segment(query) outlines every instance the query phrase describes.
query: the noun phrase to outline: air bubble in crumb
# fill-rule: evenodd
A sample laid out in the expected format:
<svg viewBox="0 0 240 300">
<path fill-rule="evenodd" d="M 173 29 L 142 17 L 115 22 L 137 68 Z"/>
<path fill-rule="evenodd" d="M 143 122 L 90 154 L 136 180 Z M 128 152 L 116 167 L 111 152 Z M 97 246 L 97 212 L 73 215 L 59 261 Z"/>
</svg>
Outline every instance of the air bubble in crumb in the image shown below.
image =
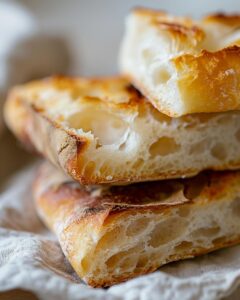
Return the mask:
<svg viewBox="0 0 240 300">
<path fill-rule="evenodd" d="M 106 179 L 107 180 L 109 181 L 113 179 L 113 177 L 111 176 L 107 176 Z"/>
</svg>

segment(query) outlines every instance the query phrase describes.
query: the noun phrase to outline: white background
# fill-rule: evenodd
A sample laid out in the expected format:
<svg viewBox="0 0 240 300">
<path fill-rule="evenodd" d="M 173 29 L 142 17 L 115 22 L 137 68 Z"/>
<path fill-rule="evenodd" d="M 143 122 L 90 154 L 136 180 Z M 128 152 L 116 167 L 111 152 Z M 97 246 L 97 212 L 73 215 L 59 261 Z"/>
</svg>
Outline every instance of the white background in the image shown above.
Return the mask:
<svg viewBox="0 0 240 300">
<path fill-rule="evenodd" d="M 50 33 L 56 33 L 64 36 L 69 44 L 73 55 L 74 62 L 70 72 L 79 75 L 104 75 L 112 74 L 117 72 L 117 56 L 120 42 L 123 34 L 125 17 L 131 8 L 135 6 L 142 6 L 159 8 L 170 12 L 174 14 L 185 15 L 192 15 L 195 17 L 199 17 L 207 13 L 223 11 L 228 12 L 240 12 L 240 0 L 150 0 L 148 1 L 138 0 L 45 0 L 19 0 L 18 2 L 27 6 L 37 17 L 43 31 Z"/>
</svg>

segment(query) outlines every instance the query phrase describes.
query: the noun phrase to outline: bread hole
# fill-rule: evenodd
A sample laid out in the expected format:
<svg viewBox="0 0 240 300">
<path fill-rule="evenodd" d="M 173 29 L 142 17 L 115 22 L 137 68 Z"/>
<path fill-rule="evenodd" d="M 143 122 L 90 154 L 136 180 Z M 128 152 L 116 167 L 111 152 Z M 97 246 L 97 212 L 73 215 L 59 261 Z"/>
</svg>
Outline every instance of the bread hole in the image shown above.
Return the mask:
<svg viewBox="0 0 240 300">
<path fill-rule="evenodd" d="M 144 63 L 147 68 L 152 61 L 153 61 L 154 55 L 153 51 L 151 49 L 147 48 L 143 50 L 141 55 Z"/>
<path fill-rule="evenodd" d="M 121 144 L 119 148 L 120 151 L 124 151 L 126 148 L 126 142 L 125 142 Z"/>
<path fill-rule="evenodd" d="M 126 254 L 128 252 L 124 251 L 120 251 L 122 252 L 119 252 L 113 255 L 107 260 L 105 264 L 106 264 L 106 266 L 110 269 L 114 269 L 116 267 Z"/>
<path fill-rule="evenodd" d="M 157 109 L 153 108 L 152 107 L 152 112 L 151 112 L 154 119 L 159 122 L 161 123 L 165 123 L 168 124 L 172 122 L 172 118 L 158 111 Z"/>
<path fill-rule="evenodd" d="M 83 270 L 85 271 L 83 272 L 87 272 L 87 271 L 89 268 L 89 262 L 88 257 L 84 257 L 81 261 L 81 265 Z"/>
<path fill-rule="evenodd" d="M 184 231 L 186 227 L 186 223 L 181 219 L 176 217 L 172 217 L 168 219 L 167 220 L 157 224 L 151 234 L 151 237 L 149 241 L 149 246 L 156 248 L 169 242 L 172 241 L 181 235 Z"/>
<path fill-rule="evenodd" d="M 154 142 L 150 147 L 149 151 L 152 157 L 159 156 L 159 155 L 164 156 L 177 152 L 180 148 L 180 147 L 176 142 L 174 138 L 164 136 L 160 138 L 159 137 L 158 141 Z"/>
<path fill-rule="evenodd" d="M 216 144 L 212 147 L 211 152 L 212 156 L 219 160 L 223 160 L 226 159 L 227 153 L 226 154 L 226 149 L 224 145 L 225 144 L 218 143 Z"/>
<path fill-rule="evenodd" d="M 102 266 L 94 266 L 96 267 L 92 270 L 91 271 L 92 274 L 97 277 L 98 276 L 100 276 L 98 275 L 102 273 Z"/>
<path fill-rule="evenodd" d="M 91 161 L 89 162 L 88 162 L 84 169 L 84 176 L 88 177 L 92 177 L 92 176 L 94 173 L 96 166 L 95 162 Z"/>
<path fill-rule="evenodd" d="M 80 112 L 74 114 L 69 117 L 67 121 L 68 121 L 70 127 L 76 129 L 81 129 L 85 132 L 91 132 L 98 141 L 98 147 L 101 145 L 109 145 L 113 144 L 117 142 L 122 138 L 126 131 L 128 127 L 127 123 L 120 118 L 116 115 L 105 110 L 100 108 L 89 107 L 84 109 Z"/>
<path fill-rule="evenodd" d="M 222 236 L 222 237 L 217 238 L 212 241 L 214 242 L 212 242 L 214 246 L 220 246 L 218 245 L 222 246 L 223 246 L 223 245 L 226 241 L 227 238 Z"/>
<path fill-rule="evenodd" d="M 188 241 L 183 241 L 175 247 L 174 250 L 178 252 L 183 252 L 187 250 L 188 250 L 193 247 L 193 243 Z"/>
<path fill-rule="evenodd" d="M 128 272 L 126 271 L 131 271 L 136 267 L 138 256 L 135 254 L 128 256 L 123 259 L 120 263 L 120 266 L 122 270 Z"/>
<path fill-rule="evenodd" d="M 132 167 L 134 168 L 132 169 L 138 169 L 143 165 L 144 161 L 144 160 L 140 158 L 138 159 L 137 159 L 135 163 L 134 163 Z"/>
<path fill-rule="evenodd" d="M 240 142 L 240 129 L 238 129 L 235 134 L 236 139 Z"/>
<path fill-rule="evenodd" d="M 136 246 L 129 249 L 125 251 L 121 251 L 113 255 L 109 258 L 107 259 L 106 264 L 108 268 L 112 268 L 113 269 L 120 266 L 124 267 L 124 264 L 128 264 L 128 267 L 130 267 L 130 263 L 132 262 L 134 266 L 136 265 L 139 254 L 140 253 L 143 251 L 143 244 L 140 244 Z"/>
<path fill-rule="evenodd" d="M 164 84 L 168 82 L 171 77 L 171 75 L 168 70 L 164 68 L 160 68 L 160 69 L 155 70 L 153 74 L 153 84 L 155 85 Z"/>
<path fill-rule="evenodd" d="M 179 207 L 177 212 L 179 216 L 184 218 L 189 216 L 189 215 L 191 211 L 191 210 L 189 206 L 184 205 L 180 207 Z"/>
<path fill-rule="evenodd" d="M 109 168 L 109 167 L 108 163 L 103 163 L 99 170 L 101 175 L 108 174 Z"/>
<path fill-rule="evenodd" d="M 209 238 L 214 236 L 219 233 L 220 229 L 220 227 L 218 226 L 214 227 L 205 227 L 194 230 L 191 234 L 192 237 L 201 238 Z"/>
<path fill-rule="evenodd" d="M 240 217 L 240 199 L 238 196 L 231 204 L 231 206 L 233 214 L 234 215 L 238 217 Z"/>
<path fill-rule="evenodd" d="M 103 147 L 102 146 L 102 145 L 97 137 L 96 142 L 96 149 Z"/>
<path fill-rule="evenodd" d="M 142 118 L 146 119 L 147 113 L 147 111 L 146 106 L 141 106 L 141 104 L 138 108 L 138 118 Z"/>
<path fill-rule="evenodd" d="M 201 142 L 197 142 L 199 143 L 193 144 L 190 148 L 189 153 L 190 155 L 194 155 L 202 153 L 205 149 L 205 145 Z"/>
<path fill-rule="evenodd" d="M 216 117 L 216 114 L 214 113 L 202 113 L 197 114 L 192 114 L 186 115 L 181 117 L 181 121 L 185 123 L 185 128 L 193 128 L 197 126 L 199 124 L 201 124 L 201 127 L 199 127 L 199 130 L 203 129 L 207 124 L 210 120 Z M 204 124 L 205 126 L 203 126 Z"/>
<path fill-rule="evenodd" d="M 99 249 L 107 248 L 111 245 L 116 244 L 122 241 L 124 241 L 123 236 L 123 228 L 118 226 L 105 233 L 101 238 L 97 244 L 97 245 L 95 249 L 96 253 L 98 250 Z"/>
<path fill-rule="evenodd" d="M 205 139 L 195 144 L 191 145 L 189 152 L 190 155 L 195 155 L 203 153 L 208 147 L 209 145 L 209 140 L 207 139 Z"/>
<path fill-rule="evenodd" d="M 146 229 L 149 223 L 149 219 L 146 217 L 141 217 L 143 218 L 139 218 L 130 223 L 128 227 L 127 226 L 126 235 L 129 237 L 133 237 L 140 234 L 142 232 Z"/>
<path fill-rule="evenodd" d="M 140 255 L 140 256 L 137 263 L 136 268 L 145 268 L 148 263 L 149 263 L 149 259 L 148 255 L 144 254 Z"/>
</svg>

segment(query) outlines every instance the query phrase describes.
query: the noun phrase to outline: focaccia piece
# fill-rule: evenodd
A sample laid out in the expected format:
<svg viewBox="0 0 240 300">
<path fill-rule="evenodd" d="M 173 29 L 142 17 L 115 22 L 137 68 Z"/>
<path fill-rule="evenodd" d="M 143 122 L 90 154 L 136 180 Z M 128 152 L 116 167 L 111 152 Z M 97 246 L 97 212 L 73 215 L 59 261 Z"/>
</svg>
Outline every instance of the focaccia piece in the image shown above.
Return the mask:
<svg viewBox="0 0 240 300">
<path fill-rule="evenodd" d="M 206 17 L 199 21 L 188 18 L 172 16 L 161 11 L 140 8 L 132 11 L 127 20 L 125 33 L 120 54 L 120 67 L 123 74 L 127 75 L 134 84 L 152 103 L 158 110 L 172 117 L 176 117 L 191 113 L 212 112 L 220 112 L 240 109 L 240 15 L 227 15 L 219 14 Z"/>
<path fill-rule="evenodd" d="M 170 262 L 193 257 L 235 244 L 240 243 L 240 172 L 207 172 L 190 179 L 174 180 L 155 182 L 141 183 L 125 186 L 82 186 L 66 177 L 51 165 L 45 164 L 40 170 L 34 184 L 33 192 L 38 212 L 41 218 L 45 223 L 57 236 L 64 253 L 79 276 L 88 284 L 95 287 L 109 286 L 134 277 L 154 271 L 162 265 Z"/>
<path fill-rule="evenodd" d="M 14 88 L 8 97 L 5 107 L 5 118 L 9 127 L 24 144 L 33 146 L 54 164 L 61 167 L 65 172 L 83 184 L 114 183 L 136 182 L 172 178 L 195 175 L 204 169 L 234 169 L 240 167 L 240 112 L 234 112 L 215 114 L 198 114 L 185 116 L 181 118 L 171 118 L 159 112 L 125 79 L 120 78 L 90 79 L 56 78 L 31 83 Z"/>
</svg>

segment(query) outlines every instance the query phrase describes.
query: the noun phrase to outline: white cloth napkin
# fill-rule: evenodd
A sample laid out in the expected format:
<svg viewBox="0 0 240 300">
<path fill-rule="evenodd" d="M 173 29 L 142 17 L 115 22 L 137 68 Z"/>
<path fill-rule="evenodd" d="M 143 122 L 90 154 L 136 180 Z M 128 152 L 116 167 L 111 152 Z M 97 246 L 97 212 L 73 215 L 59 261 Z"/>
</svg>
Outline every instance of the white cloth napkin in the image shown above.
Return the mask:
<svg viewBox="0 0 240 300">
<path fill-rule="evenodd" d="M 37 217 L 31 195 L 31 183 L 36 171 L 36 166 L 23 171 L 14 178 L 0 196 L 0 292 L 16 288 L 20 288 L 34 292 L 40 299 L 49 300 L 101 299 L 122 300 L 149 300 L 153 299 L 170 300 L 176 299 L 193 300 L 202 300 L 221 299 L 232 294 L 240 284 L 240 246 L 233 247 L 194 259 L 168 265 L 155 272 L 106 289 L 94 289 L 87 286 L 80 280 L 64 257 L 58 243 L 53 235 L 49 233 Z M 235 292 L 235 299 L 239 299 L 239 293 Z"/>
</svg>

